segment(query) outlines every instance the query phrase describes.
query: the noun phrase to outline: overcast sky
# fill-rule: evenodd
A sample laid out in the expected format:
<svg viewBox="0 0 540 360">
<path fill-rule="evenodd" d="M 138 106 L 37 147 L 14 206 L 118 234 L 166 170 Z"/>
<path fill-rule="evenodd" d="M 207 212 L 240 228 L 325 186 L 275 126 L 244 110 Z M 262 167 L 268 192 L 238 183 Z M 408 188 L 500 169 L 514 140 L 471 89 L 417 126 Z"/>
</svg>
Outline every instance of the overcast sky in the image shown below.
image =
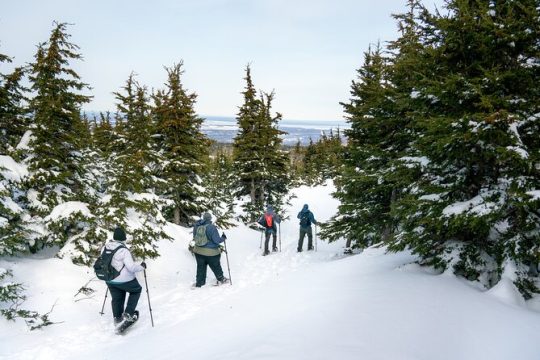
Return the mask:
<svg viewBox="0 0 540 360">
<path fill-rule="evenodd" d="M 343 112 L 339 102 L 349 100 L 350 84 L 362 63 L 363 53 L 371 43 L 391 41 L 397 37 L 397 24 L 390 14 L 404 12 L 406 0 L 151 0 L 99 0 L 87 1 L 65 0 L 3 1 L 0 7 L 0 53 L 13 57 L 15 66 L 32 61 L 38 43 L 48 40 L 54 20 L 74 24 L 68 27 L 72 42 L 80 46 L 84 61 L 72 65 L 91 87 L 92 103 L 85 105 L 85 110 L 103 111 L 116 109 L 113 91 L 119 91 L 132 71 L 138 74 L 138 81 L 151 89 L 162 87 L 166 77 L 164 67 L 183 60 L 185 72 L 183 78 L 184 87 L 199 94 L 196 109 L 203 116 L 235 116 L 241 103 L 246 64 L 251 63 L 253 80 L 257 89 L 276 92 L 273 110 L 281 112 L 286 119 L 327 120 L 342 120 Z M 441 4 L 443 0 L 431 0 L 425 4 Z M 0 72 L 5 73 L 9 68 L 4 65 Z"/>
</svg>

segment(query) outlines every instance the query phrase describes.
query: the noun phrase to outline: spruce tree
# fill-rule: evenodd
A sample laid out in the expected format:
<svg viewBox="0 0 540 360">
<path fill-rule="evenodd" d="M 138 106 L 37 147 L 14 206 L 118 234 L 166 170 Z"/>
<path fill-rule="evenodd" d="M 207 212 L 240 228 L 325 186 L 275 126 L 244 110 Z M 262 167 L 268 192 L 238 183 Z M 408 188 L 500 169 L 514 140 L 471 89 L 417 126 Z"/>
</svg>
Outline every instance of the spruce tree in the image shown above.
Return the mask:
<svg viewBox="0 0 540 360">
<path fill-rule="evenodd" d="M 128 240 L 135 256 L 145 258 L 153 258 L 159 255 L 156 242 L 161 239 L 170 239 L 163 229 L 165 221 L 161 211 L 165 203 L 156 193 L 156 189 L 161 181 L 156 176 L 160 157 L 154 146 L 155 125 L 152 120 L 148 94 L 144 86 L 139 85 L 133 72 L 127 80 L 122 92 L 116 92 L 118 112 L 116 116 L 116 127 L 118 138 L 113 147 L 114 151 L 108 158 L 109 167 L 108 174 L 107 193 L 101 201 L 101 210 L 98 214 L 103 223 L 102 227 L 110 230 L 119 225 L 124 227 L 128 235 Z"/>
<path fill-rule="evenodd" d="M 538 141 L 531 138 L 532 131 L 538 130 L 538 109 L 539 69 L 535 65 L 539 59 L 538 36 L 540 28 L 537 1 L 474 1 L 456 0 L 446 2 L 448 14 L 431 14 L 423 8 L 416 23 L 421 28 L 424 48 L 415 95 L 420 105 L 413 127 L 421 135 L 413 148 L 424 163 L 418 167 L 420 174 L 409 186 L 409 190 L 396 207 L 402 221 L 402 230 L 394 245 L 398 249 L 407 246 L 420 255 L 424 263 L 443 269 L 450 267 L 453 271 L 472 280 L 481 280 L 487 287 L 496 284 L 506 269 L 514 274 L 508 274 L 526 297 L 536 290 L 531 280 L 527 278 L 525 263 L 534 262 L 540 242 L 539 200 L 534 195 L 540 181 L 538 166 Z"/>
<path fill-rule="evenodd" d="M 393 90 L 389 81 L 388 60 L 384 58 L 381 47 L 377 46 L 364 54 L 364 64 L 358 71 L 358 79 L 352 82 L 350 102 L 342 104 L 347 114 L 347 121 L 352 126 L 346 132 L 348 143 L 345 149 L 344 162 L 341 173 L 335 180 L 337 190 L 334 196 L 341 201 L 337 213 L 327 224 L 322 225 L 321 237 L 332 241 L 342 238 L 347 239 L 349 245 L 353 240 L 356 247 L 364 247 L 377 242 L 386 240 L 393 223 L 391 212 L 391 205 L 395 195 L 395 185 L 388 173 L 393 170 L 391 164 L 399 152 L 394 134 L 398 134 L 402 130 L 400 120 L 394 117 Z"/>
<path fill-rule="evenodd" d="M 277 128 L 277 124 L 281 118 L 280 113 L 272 117 L 271 110 L 273 94 L 262 94 L 258 98 L 251 76 L 251 70 L 248 64 L 246 68 L 246 86 L 243 93 L 244 101 L 237 116 L 239 131 L 233 142 L 233 161 L 237 182 L 237 191 L 236 195 L 239 199 L 247 195 L 247 199 L 242 205 L 246 213 L 243 219 L 248 222 L 252 222 L 257 219 L 265 204 L 272 204 L 278 212 L 281 207 L 287 200 L 285 196 L 288 190 L 289 181 L 287 156 L 281 148 L 282 141 L 279 136 L 284 133 Z"/>
<path fill-rule="evenodd" d="M 75 71 L 69 67 L 71 61 L 81 59 L 81 55 L 77 52 L 78 46 L 70 42 L 66 30 L 67 24 L 56 22 L 48 42 L 39 45 L 34 61 L 31 65 L 29 78 L 34 96 L 28 104 L 33 123 L 29 126 L 32 132 L 29 155 L 26 161 L 30 172 L 27 184 L 27 207 L 37 223 L 35 227 L 44 226 L 32 248 L 35 252 L 43 244 L 56 244 L 63 246 L 70 237 L 80 232 L 80 223 L 86 220 L 84 205 L 72 203 L 67 205 L 66 201 L 78 201 L 81 194 L 81 143 L 80 138 L 81 122 L 81 106 L 91 98 L 79 92 L 87 88 Z M 63 210 L 75 210 L 69 217 Z M 64 208 L 53 212 L 57 206 Z M 61 212 L 63 216 L 55 216 Z"/>
<path fill-rule="evenodd" d="M 202 213 L 206 207 L 202 191 L 203 187 L 201 176 L 205 173 L 208 160 L 209 139 L 201 131 L 202 119 L 195 112 L 194 108 L 197 96 L 195 93 L 189 93 L 183 86 L 181 80 L 183 61 L 170 68 L 166 68 L 168 77 L 164 90 L 157 92 L 154 96 L 155 107 L 153 112 L 157 128 L 157 149 L 161 155 L 162 166 L 160 176 L 166 182 L 162 188 L 162 195 L 171 201 L 171 210 L 175 224 L 191 225 Z"/>
<path fill-rule="evenodd" d="M 25 73 L 25 68 L 19 67 L 9 74 L 4 74 L 0 73 L 0 153 L 5 154 L 14 149 L 24 133 L 27 126 L 27 118 L 24 116 L 26 111 L 24 107 L 25 95 L 26 89 L 21 85 L 21 81 Z M 0 54 L 0 63 L 13 61 L 7 55 Z"/>
<path fill-rule="evenodd" d="M 235 182 L 232 159 L 230 154 L 221 146 L 211 158 L 208 170 L 203 176 L 205 187 L 205 194 L 208 204 L 208 210 L 212 212 L 216 219 L 215 223 L 221 228 L 230 228 L 233 224 L 235 197 L 234 193 L 235 187 Z"/>
</svg>

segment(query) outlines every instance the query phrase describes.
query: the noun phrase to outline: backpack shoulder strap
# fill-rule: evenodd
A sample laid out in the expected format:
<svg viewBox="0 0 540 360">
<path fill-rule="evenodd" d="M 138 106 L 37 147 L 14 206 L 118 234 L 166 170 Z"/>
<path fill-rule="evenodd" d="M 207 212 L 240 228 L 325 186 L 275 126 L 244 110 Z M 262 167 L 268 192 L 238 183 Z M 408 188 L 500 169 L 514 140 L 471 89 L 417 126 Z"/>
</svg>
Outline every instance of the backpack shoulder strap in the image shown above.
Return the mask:
<svg viewBox="0 0 540 360">
<path fill-rule="evenodd" d="M 116 252 L 122 248 L 127 249 L 127 247 L 125 245 L 121 245 L 119 246 L 112 251 L 111 256 L 111 267 L 112 265 L 112 260 Z M 125 266 L 125 264 L 122 264 L 122 268 L 118 271 L 121 272 Z"/>
</svg>

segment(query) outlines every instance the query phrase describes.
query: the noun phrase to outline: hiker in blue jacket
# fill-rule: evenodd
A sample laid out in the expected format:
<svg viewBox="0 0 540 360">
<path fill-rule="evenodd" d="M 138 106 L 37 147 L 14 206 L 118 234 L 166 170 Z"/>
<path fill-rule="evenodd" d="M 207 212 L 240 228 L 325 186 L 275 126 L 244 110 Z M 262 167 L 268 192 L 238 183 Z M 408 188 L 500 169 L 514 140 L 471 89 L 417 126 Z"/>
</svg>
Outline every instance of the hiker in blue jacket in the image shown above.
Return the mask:
<svg viewBox="0 0 540 360">
<path fill-rule="evenodd" d="M 222 249 L 220 245 L 226 238 L 224 233 L 220 236 L 216 227 L 212 222 L 212 215 L 206 211 L 200 220 L 195 223 L 193 230 L 193 252 L 196 258 L 197 266 L 196 282 L 193 287 L 196 288 L 203 286 L 206 282 L 207 266 L 209 266 L 217 280 L 217 285 L 223 284 L 229 281 L 223 274 L 223 272 L 220 261 L 221 253 Z"/>
<path fill-rule="evenodd" d="M 279 215 L 275 214 L 272 206 L 268 205 L 265 213 L 259 218 L 258 223 L 260 225 L 264 228 L 265 234 L 265 246 L 263 256 L 269 255 L 269 241 L 271 235 L 273 239 L 272 251 L 274 252 L 278 251 L 277 244 L 277 225 L 282 221 Z"/>
<path fill-rule="evenodd" d="M 297 251 L 302 253 L 303 248 L 303 244 L 304 238 L 307 233 L 308 236 L 308 246 L 307 250 L 313 250 L 313 234 L 311 224 L 317 225 L 319 223 L 315 219 L 313 214 L 308 208 L 308 204 L 305 204 L 300 212 L 298 213 L 297 218 L 300 219 L 300 232 Z"/>
</svg>

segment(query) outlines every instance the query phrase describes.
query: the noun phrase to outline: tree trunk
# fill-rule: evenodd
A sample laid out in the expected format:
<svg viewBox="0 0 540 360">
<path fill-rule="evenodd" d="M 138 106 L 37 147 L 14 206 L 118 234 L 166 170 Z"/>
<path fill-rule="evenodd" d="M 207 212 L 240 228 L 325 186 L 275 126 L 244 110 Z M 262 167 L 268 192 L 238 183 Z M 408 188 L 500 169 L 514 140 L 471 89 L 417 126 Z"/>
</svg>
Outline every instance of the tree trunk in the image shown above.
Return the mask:
<svg viewBox="0 0 540 360">
<path fill-rule="evenodd" d="M 176 225 L 180 225 L 180 210 L 178 206 L 177 205 L 174 209 L 174 222 Z"/>
</svg>

